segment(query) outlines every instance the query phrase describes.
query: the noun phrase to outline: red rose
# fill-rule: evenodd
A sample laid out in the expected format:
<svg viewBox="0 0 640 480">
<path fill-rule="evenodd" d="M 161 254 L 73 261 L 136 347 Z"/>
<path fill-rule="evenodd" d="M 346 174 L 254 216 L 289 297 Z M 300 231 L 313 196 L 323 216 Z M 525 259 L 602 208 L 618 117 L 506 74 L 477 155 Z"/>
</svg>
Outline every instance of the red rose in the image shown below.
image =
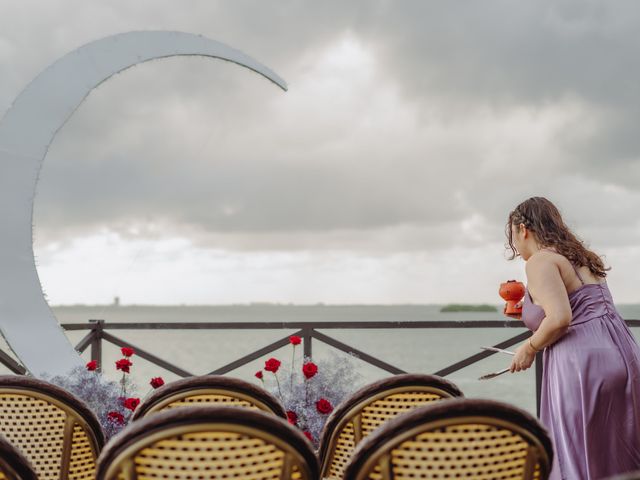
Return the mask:
<svg viewBox="0 0 640 480">
<path fill-rule="evenodd" d="M 322 414 L 329 414 L 333 411 L 333 407 L 329 401 L 323 398 L 322 398 L 316 402 L 316 407 L 318 412 Z"/>
<path fill-rule="evenodd" d="M 317 365 L 312 362 L 308 362 L 303 365 L 302 370 L 303 373 L 306 378 L 306 379 L 310 379 L 316 375 L 318 371 L 318 369 Z"/>
<path fill-rule="evenodd" d="M 275 374 L 278 370 L 281 364 L 282 363 L 278 360 L 274 358 L 271 358 L 265 362 L 265 370 L 271 372 Z"/>
<path fill-rule="evenodd" d="M 310 442 L 313 442 L 313 438 L 310 432 L 305 430 L 303 433 Z"/>
<path fill-rule="evenodd" d="M 112 411 L 107 414 L 107 416 L 108 420 L 114 423 L 120 424 L 124 424 L 125 420 L 124 421 L 124 416 L 120 413 L 116 411 Z"/>
<path fill-rule="evenodd" d="M 121 350 L 123 356 L 126 357 L 130 357 L 134 355 L 134 349 L 129 347 L 122 347 Z"/>
<path fill-rule="evenodd" d="M 150 384 L 154 389 L 156 389 L 164 385 L 165 384 L 164 380 L 160 377 L 155 377 L 151 379 Z"/>
<path fill-rule="evenodd" d="M 297 414 L 293 411 L 288 411 L 286 412 L 288 421 L 290 424 L 295 426 L 297 424 L 298 418 Z"/>
<path fill-rule="evenodd" d="M 121 370 L 126 373 L 130 373 L 130 367 L 133 365 L 131 361 L 125 358 L 126 359 L 122 359 L 115 362 L 117 370 Z"/>
<path fill-rule="evenodd" d="M 297 336 L 293 335 L 295 336 L 290 336 L 289 339 L 290 343 L 295 346 L 300 344 L 302 340 L 301 337 Z"/>
<path fill-rule="evenodd" d="M 134 411 L 140 403 L 140 399 L 138 398 L 126 398 L 123 403 L 124 408 L 128 409 L 129 410 Z"/>
<path fill-rule="evenodd" d="M 255 373 L 255 377 L 261 380 L 263 380 L 263 373 L 261 370 Z"/>
<path fill-rule="evenodd" d="M 97 369 L 98 365 L 97 361 L 95 360 L 91 360 L 93 361 L 89 361 L 86 365 L 86 369 L 89 371 L 94 371 Z"/>
</svg>

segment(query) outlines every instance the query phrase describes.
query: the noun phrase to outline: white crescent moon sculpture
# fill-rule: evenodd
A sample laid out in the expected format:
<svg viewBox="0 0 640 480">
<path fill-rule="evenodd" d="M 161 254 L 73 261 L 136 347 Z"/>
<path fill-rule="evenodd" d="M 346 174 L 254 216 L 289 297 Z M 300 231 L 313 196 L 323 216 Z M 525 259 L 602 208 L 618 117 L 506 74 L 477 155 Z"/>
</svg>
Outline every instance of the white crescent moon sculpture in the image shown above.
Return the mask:
<svg viewBox="0 0 640 480">
<path fill-rule="evenodd" d="M 0 123 L 0 235 L 0 331 L 24 367 L 32 374 L 63 374 L 73 367 L 82 364 L 81 358 L 70 343 L 44 298 L 34 259 L 32 236 L 32 220 L 33 204 L 39 172 L 49 147 L 56 134 L 91 91 L 114 74 L 143 62 L 159 58 L 184 55 L 193 55 L 217 58 L 235 63 L 258 73 L 286 91 L 288 86 L 276 73 L 246 55 L 223 44 L 201 36 L 178 32 L 147 31 L 123 33 L 87 44 L 59 59 L 40 74 L 24 89 L 11 106 Z"/>
</svg>

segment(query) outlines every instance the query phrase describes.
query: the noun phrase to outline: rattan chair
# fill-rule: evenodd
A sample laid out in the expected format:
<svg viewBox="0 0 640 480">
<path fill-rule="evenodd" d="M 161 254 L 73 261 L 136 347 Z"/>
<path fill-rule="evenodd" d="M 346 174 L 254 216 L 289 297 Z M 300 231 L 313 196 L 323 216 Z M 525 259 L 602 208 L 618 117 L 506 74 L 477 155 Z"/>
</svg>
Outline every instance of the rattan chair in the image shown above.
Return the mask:
<svg viewBox="0 0 640 480">
<path fill-rule="evenodd" d="M 635 470 L 637 471 L 633 471 L 607 478 L 606 480 L 640 480 L 640 470 Z"/>
<path fill-rule="evenodd" d="M 154 391 L 134 412 L 133 421 L 153 413 L 177 407 L 213 405 L 224 406 L 236 406 L 265 411 L 276 415 L 282 418 L 286 418 L 285 410 L 281 403 L 272 395 L 264 389 L 239 379 L 216 375 L 207 375 L 186 378 L 169 383 Z"/>
<path fill-rule="evenodd" d="M 415 409 L 390 421 L 367 438 L 358 446 L 345 470 L 344 480 L 387 479 L 441 479 L 462 478 L 485 479 L 548 479 L 553 457 L 552 443 L 546 431 L 535 417 L 517 408 L 504 403 L 488 400 L 466 399 L 452 399 Z"/>
<path fill-rule="evenodd" d="M 0 480 L 37 480 L 37 477 L 31 465 L 18 449 L 8 442 L 4 437 L 0 435 Z"/>
<path fill-rule="evenodd" d="M 246 480 L 287 480 L 292 479 L 317 480 L 319 471 L 318 462 L 311 445 L 301 432 L 281 418 L 261 411 L 220 406 L 203 406 L 199 407 L 173 409 L 149 416 L 131 424 L 109 442 L 99 459 L 96 478 L 100 480 L 132 479 L 143 480 L 154 479 L 177 480 L 241 479 Z"/>
<path fill-rule="evenodd" d="M 326 478 L 342 478 L 345 467 L 358 443 L 388 420 L 411 409 L 439 400 L 463 396 L 462 392 L 452 383 L 439 376 L 415 374 L 403 374 L 381 380 L 359 390 L 338 406 L 326 422 L 321 438 L 319 456 L 321 464 L 321 477 Z"/>
<path fill-rule="evenodd" d="M 94 414 L 78 399 L 67 391 L 46 382 L 25 376 L 0 376 L 0 431 L 31 463 L 39 479 L 63 480 L 72 479 L 94 479 L 95 463 L 104 442 L 104 436 L 100 425 Z"/>
</svg>

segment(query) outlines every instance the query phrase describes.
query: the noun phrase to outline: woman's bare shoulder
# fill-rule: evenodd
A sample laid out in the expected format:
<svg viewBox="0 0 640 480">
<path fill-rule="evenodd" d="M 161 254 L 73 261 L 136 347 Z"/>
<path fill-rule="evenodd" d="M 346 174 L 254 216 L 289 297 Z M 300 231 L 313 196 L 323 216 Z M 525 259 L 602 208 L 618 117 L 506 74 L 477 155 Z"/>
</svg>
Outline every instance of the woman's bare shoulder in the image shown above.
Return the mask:
<svg viewBox="0 0 640 480">
<path fill-rule="evenodd" d="M 532 265 L 536 266 L 541 265 L 557 264 L 563 261 L 567 261 L 567 259 L 562 255 L 554 251 L 545 249 L 541 249 L 530 256 L 527 261 L 527 265 Z"/>
<path fill-rule="evenodd" d="M 541 272 L 545 271 L 549 272 L 552 270 L 561 270 L 563 262 L 568 262 L 568 260 L 562 255 L 554 251 L 547 250 L 541 250 L 531 255 L 527 261 L 525 266 L 525 270 L 528 275 L 533 272 Z"/>
<path fill-rule="evenodd" d="M 570 260 L 562 254 L 549 250 L 541 250 L 530 257 L 525 267 L 527 275 L 532 272 L 539 272 L 546 271 L 546 273 L 551 274 L 553 270 L 556 270 L 563 279 L 567 278 L 571 279 L 576 273 L 570 274 L 575 270 Z"/>
</svg>

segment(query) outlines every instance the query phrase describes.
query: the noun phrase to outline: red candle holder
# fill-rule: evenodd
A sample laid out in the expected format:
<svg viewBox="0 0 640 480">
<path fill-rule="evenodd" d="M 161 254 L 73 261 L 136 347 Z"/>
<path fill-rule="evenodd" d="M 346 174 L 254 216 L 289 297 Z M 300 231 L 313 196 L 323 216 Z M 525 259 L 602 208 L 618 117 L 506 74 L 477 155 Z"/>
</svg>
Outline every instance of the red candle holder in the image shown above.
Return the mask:
<svg viewBox="0 0 640 480">
<path fill-rule="evenodd" d="M 525 287 L 523 283 L 515 280 L 510 280 L 500 285 L 499 294 L 506 302 L 506 306 L 504 312 L 505 315 L 518 315 L 522 313 L 522 305 L 521 301 L 524 297 L 525 293 Z"/>
</svg>

